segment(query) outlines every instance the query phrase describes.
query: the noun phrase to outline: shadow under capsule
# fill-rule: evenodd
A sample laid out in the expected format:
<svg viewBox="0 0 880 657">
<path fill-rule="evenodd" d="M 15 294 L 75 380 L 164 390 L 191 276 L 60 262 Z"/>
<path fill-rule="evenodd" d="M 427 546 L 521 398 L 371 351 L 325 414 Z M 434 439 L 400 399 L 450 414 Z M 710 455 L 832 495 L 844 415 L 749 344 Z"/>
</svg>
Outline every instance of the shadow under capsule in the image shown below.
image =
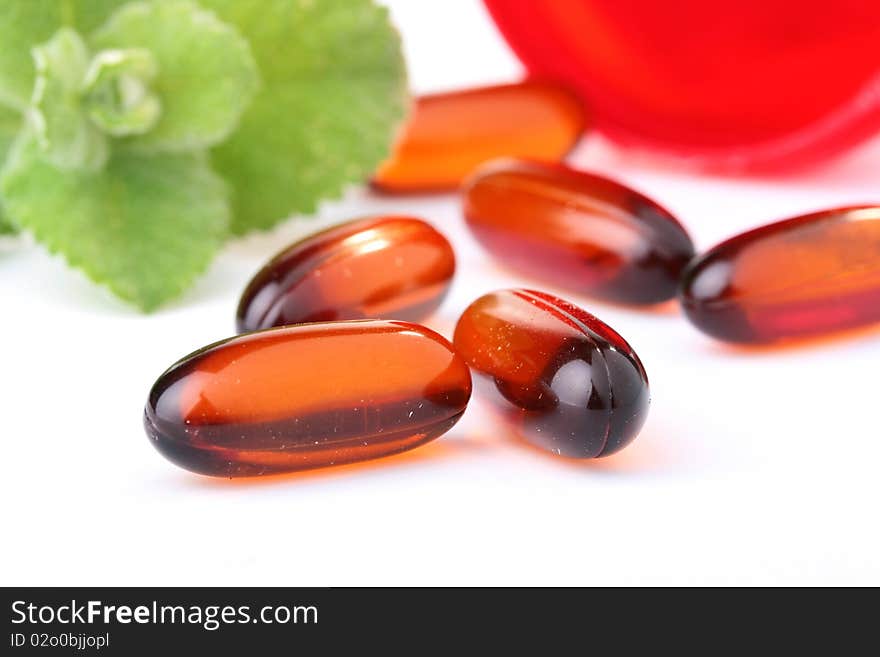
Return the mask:
<svg viewBox="0 0 880 657">
<path fill-rule="evenodd" d="M 453 437 L 444 440 L 442 437 L 416 448 L 396 454 L 365 461 L 290 472 L 248 477 L 227 478 L 206 476 L 179 470 L 175 480 L 184 487 L 191 488 L 221 489 L 238 488 L 255 488 L 267 486 L 279 486 L 312 482 L 337 478 L 352 477 L 389 471 L 425 463 L 465 458 L 468 454 L 484 450 L 486 446 L 476 441 Z"/>
<path fill-rule="evenodd" d="M 772 342 L 752 343 L 745 343 L 725 342 L 707 336 L 704 349 L 715 355 L 748 356 L 771 356 L 786 353 L 793 353 L 813 349 L 832 348 L 851 343 L 855 344 L 880 339 L 880 322 L 870 325 L 839 330 L 817 334 L 780 339 Z"/>
<path fill-rule="evenodd" d="M 494 447 L 531 453 L 534 457 L 562 468 L 598 475 L 621 475 L 660 474 L 683 467 L 693 459 L 681 458 L 681 450 L 657 435 L 656 430 L 649 425 L 642 430 L 632 443 L 620 451 L 607 456 L 594 458 L 579 458 L 560 455 L 538 446 L 516 430 L 518 410 L 512 407 L 502 406 L 503 402 L 489 401 L 483 396 L 491 385 L 483 381 L 475 389 L 482 398 L 481 409 L 486 409 L 486 417 L 491 418 L 492 433 L 500 439 L 493 442 Z"/>
</svg>

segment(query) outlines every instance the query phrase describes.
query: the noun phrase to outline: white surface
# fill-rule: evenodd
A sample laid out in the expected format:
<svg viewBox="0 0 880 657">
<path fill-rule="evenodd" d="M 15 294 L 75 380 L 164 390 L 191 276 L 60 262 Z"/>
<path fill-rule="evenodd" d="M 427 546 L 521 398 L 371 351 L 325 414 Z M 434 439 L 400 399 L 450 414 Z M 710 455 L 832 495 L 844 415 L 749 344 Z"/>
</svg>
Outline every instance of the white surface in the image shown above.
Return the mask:
<svg viewBox="0 0 880 657">
<path fill-rule="evenodd" d="M 676 313 L 645 315 L 565 294 L 616 327 L 636 347 L 651 377 L 654 403 L 644 432 L 628 450 L 608 460 L 575 464 L 524 449 L 504 435 L 475 400 L 462 422 L 446 436 L 420 450 L 372 464 L 257 481 L 219 481 L 188 474 L 165 461 L 150 445 L 141 428 L 141 411 L 149 386 L 168 364 L 195 348 L 231 334 L 238 292 L 264 259 L 305 231 L 356 215 L 394 210 L 425 216 L 449 235 L 459 253 L 460 271 L 447 304 L 428 324 L 449 335 L 457 315 L 476 295 L 500 287 L 537 283 L 491 265 L 464 230 L 454 195 L 390 200 L 356 190 L 343 202 L 326 205 L 319 221 L 288 224 L 274 233 L 230 245 L 205 277 L 180 302 L 150 317 L 138 315 L 33 246 L 0 242 L 0 290 L 5 308 L 0 349 L 3 459 L 0 579 L 3 584 L 181 585 L 546 584 L 880 584 L 877 465 L 880 459 L 877 401 L 880 330 L 797 349 L 742 352 L 710 342 Z M 701 246 L 772 219 L 840 203 L 877 201 L 880 149 L 876 146 L 830 167 L 795 179 L 733 180 L 698 178 L 631 159 L 592 139 L 572 158 L 580 165 L 613 174 L 653 196 L 679 214 Z M 509 78 L 518 70 L 476 2 L 399 2 L 392 3 L 407 42 L 414 84 L 420 90 Z"/>
</svg>

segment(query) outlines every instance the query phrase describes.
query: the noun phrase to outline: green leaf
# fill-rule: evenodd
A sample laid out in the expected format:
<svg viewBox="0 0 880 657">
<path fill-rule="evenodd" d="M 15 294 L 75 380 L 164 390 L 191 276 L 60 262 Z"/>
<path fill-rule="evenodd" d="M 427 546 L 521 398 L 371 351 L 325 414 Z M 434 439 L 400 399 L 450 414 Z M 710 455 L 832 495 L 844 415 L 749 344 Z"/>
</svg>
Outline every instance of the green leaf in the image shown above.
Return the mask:
<svg viewBox="0 0 880 657">
<path fill-rule="evenodd" d="M 16 111 L 0 106 L 0 162 L 5 161 L 8 152 L 16 136 L 20 131 L 23 121 L 22 116 Z M 0 235 L 7 234 L 11 234 L 16 232 L 15 228 L 4 215 L 2 204 L 2 200 L 0 200 Z"/>
<path fill-rule="evenodd" d="M 236 127 L 242 114 L 251 101 L 259 85 L 259 72 L 247 42 L 235 28 L 224 23 L 214 14 L 187 0 L 167 0 L 156 2 L 133 2 L 118 10 L 91 36 L 92 49 L 142 48 L 152 53 L 158 63 L 159 72 L 152 86 L 162 106 L 161 117 L 155 127 L 144 134 L 126 140 L 127 147 L 143 152 L 179 152 L 205 148 L 223 141 Z M 245 2 L 253 7 L 262 6 L 262 2 Z"/>
<path fill-rule="evenodd" d="M 17 229 L 10 223 L 8 221 L 2 211 L 2 206 L 0 206 L 0 236 L 5 235 L 13 235 L 17 233 Z"/>
<path fill-rule="evenodd" d="M 168 154 L 147 156 L 116 152 L 104 170 L 94 173 L 60 171 L 41 159 L 34 141 L 28 138 L 15 147 L 0 180 L 4 203 L 17 225 L 30 231 L 50 252 L 62 254 L 72 266 L 82 269 L 93 281 L 106 285 L 118 296 L 148 311 L 179 294 L 206 268 L 225 237 L 229 218 L 226 185 L 211 169 L 205 157 L 191 154 Z"/>
<path fill-rule="evenodd" d="M 82 88 L 89 62 L 89 53 L 84 43 L 75 30 L 66 27 L 60 29 L 48 42 L 34 49 L 33 53 L 37 74 L 31 116 L 31 124 L 44 157 L 55 166 L 64 169 L 83 169 L 96 170 L 103 167 L 109 156 L 108 140 L 89 119 L 82 106 Z"/>
<path fill-rule="evenodd" d="M 128 0 L 0 0 L 0 81 L 0 104 L 23 111 L 29 104 L 35 81 L 34 65 L 30 51 L 35 45 L 47 41 L 62 25 L 72 27 L 86 35 L 98 26 L 118 7 L 125 4 Z"/>
<path fill-rule="evenodd" d="M 295 212 L 313 212 L 319 199 L 337 196 L 347 184 L 364 180 L 386 156 L 397 125 L 403 118 L 407 103 L 405 68 L 396 31 L 390 24 L 386 10 L 367 0 L 323 0 L 319 1 L 263 0 L 254 3 L 237 0 L 201 0 L 201 4 L 214 10 L 224 20 L 237 26 L 250 42 L 262 74 L 263 87 L 244 116 L 239 131 L 212 152 L 215 165 L 233 187 L 234 233 L 268 228 Z"/>
<path fill-rule="evenodd" d="M 156 95 L 152 93 L 149 86 L 158 74 L 158 64 L 150 51 L 138 48 L 128 49 L 108 50 L 98 53 L 90 64 L 84 85 L 85 105 L 90 118 L 106 134 L 117 136 L 144 134 L 155 126 L 161 116 L 161 103 Z"/>
<path fill-rule="evenodd" d="M 21 114 L 14 110 L 0 106 L 0 162 L 4 161 L 10 148 L 15 140 L 21 129 L 23 124 L 23 119 Z"/>
</svg>

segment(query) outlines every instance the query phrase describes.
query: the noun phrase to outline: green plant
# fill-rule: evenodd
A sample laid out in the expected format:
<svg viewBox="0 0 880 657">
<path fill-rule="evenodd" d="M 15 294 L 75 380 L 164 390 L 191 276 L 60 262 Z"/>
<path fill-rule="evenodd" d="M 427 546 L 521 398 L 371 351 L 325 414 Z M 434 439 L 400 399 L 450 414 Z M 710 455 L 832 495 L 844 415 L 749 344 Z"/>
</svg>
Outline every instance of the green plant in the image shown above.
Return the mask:
<svg viewBox="0 0 880 657">
<path fill-rule="evenodd" d="M 0 0 L 0 156 L 6 157 L 0 178 L 0 232 L 29 231 L 45 246 L 124 299 L 149 312 L 181 292 L 203 271 L 226 238 L 270 227 L 293 213 L 313 213 L 319 200 L 338 195 L 347 184 L 363 180 L 382 159 L 407 105 L 405 70 L 398 37 L 382 8 L 363 0 Z"/>
</svg>

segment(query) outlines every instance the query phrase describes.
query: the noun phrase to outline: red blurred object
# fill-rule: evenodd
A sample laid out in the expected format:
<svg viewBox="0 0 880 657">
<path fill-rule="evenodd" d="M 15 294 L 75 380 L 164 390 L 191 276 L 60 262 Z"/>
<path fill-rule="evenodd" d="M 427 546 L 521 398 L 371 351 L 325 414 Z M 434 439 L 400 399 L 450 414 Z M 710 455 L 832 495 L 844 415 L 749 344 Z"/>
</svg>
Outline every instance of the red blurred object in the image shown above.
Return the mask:
<svg viewBox="0 0 880 657">
<path fill-rule="evenodd" d="M 713 3 L 702 0 L 484 0 L 487 7 L 513 49 L 531 72 L 570 84 L 589 103 L 599 129 L 619 143 L 665 151 L 715 167 L 739 169 L 791 168 L 828 158 L 880 131 L 880 3 L 872 0 L 800 0 L 721 0 Z"/>
</svg>

